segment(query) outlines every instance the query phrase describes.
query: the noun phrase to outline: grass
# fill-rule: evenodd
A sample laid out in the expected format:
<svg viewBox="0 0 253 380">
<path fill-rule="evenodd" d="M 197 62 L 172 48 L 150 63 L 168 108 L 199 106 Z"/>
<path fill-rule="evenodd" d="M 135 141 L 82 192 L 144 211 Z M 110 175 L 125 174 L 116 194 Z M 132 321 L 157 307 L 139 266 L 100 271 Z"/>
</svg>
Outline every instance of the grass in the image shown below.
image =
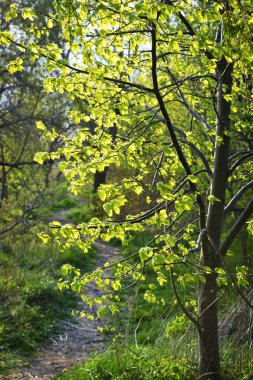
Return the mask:
<svg viewBox="0 0 253 380">
<path fill-rule="evenodd" d="M 223 376 L 224 380 L 253 380 L 253 349 L 252 342 L 248 344 L 239 344 L 232 338 L 222 343 L 221 348 L 221 365 L 223 369 Z"/>
<path fill-rule="evenodd" d="M 37 237 L 37 232 L 41 231 L 42 225 L 33 228 L 24 235 L 22 230 L 15 230 L 15 239 L 9 234 L 3 245 L 3 250 L 0 254 L 0 300 L 1 304 L 0 311 L 0 372 L 4 373 L 12 368 L 25 362 L 27 356 L 35 355 L 37 349 L 48 337 L 57 332 L 59 327 L 57 321 L 66 318 L 71 318 L 71 310 L 76 306 L 77 296 L 71 291 L 60 292 L 57 287 L 58 280 L 61 275 L 61 266 L 67 262 L 85 271 L 90 270 L 94 264 L 95 254 L 91 251 L 89 255 L 83 254 L 79 248 L 70 248 L 61 254 L 55 244 L 44 246 Z"/>
<path fill-rule="evenodd" d="M 148 380 L 187 380 L 196 379 L 197 373 L 196 344 L 194 338 L 185 338 L 180 340 L 178 335 L 160 344 L 150 345 L 151 344 L 142 345 L 137 348 L 134 346 L 127 346 L 125 341 L 116 340 L 106 352 L 98 355 L 94 354 L 92 358 L 82 365 L 77 366 L 64 373 L 58 375 L 53 379 L 62 380 Z M 247 346 L 238 348 L 234 346 L 233 341 L 229 341 L 227 344 L 222 346 L 222 367 L 224 368 L 222 376 L 223 380 L 252 380 L 253 364 L 252 347 Z M 236 352 L 239 348 L 240 352 Z"/>
<path fill-rule="evenodd" d="M 114 345 L 104 353 L 99 355 L 95 355 L 82 366 L 78 366 L 64 374 L 59 375 L 54 379 L 61 380 L 148 380 L 163 380 L 167 379 L 176 380 L 188 380 L 195 379 L 196 371 L 196 367 L 194 363 L 189 363 L 186 358 L 178 355 L 177 360 L 169 353 L 165 346 L 161 347 L 155 347 L 148 345 L 137 348 L 133 347 L 125 347 L 119 343 Z"/>
<path fill-rule="evenodd" d="M 32 227 L 21 226 L 5 235 L 0 247 L 0 369 L 0 373 L 6 373 L 15 367 L 20 366 L 26 362 L 26 358 L 35 355 L 39 346 L 59 330 L 58 320 L 73 318 L 71 312 L 78 300 L 76 294 L 69 290 L 63 292 L 58 289 L 58 279 L 62 277 L 61 266 L 67 263 L 79 269 L 83 272 L 87 272 L 93 268 L 95 261 L 95 252 L 91 250 L 88 254 L 84 254 L 78 247 L 71 247 L 60 253 L 57 245 L 50 243 L 44 246 L 37 236 L 39 232 L 47 230 L 47 226 L 55 212 L 68 209 L 68 217 L 75 223 L 86 221 L 90 218 L 90 210 L 85 204 L 68 194 L 66 182 L 51 184 L 45 195 L 45 204 L 35 210 L 31 216 Z M 89 193 L 85 190 L 81 199 L 88 199 Z"/>
<path fill-rule="evenodd" d="M 92 217 L 91 212 L 91 207 L 86 204 L 82 204 L 77 207 L 72 208 L 66 215 L 73 223 L 77 225 L 77 224 L 82 223 L 88 222 L 91 218 Z"/>
</svg>

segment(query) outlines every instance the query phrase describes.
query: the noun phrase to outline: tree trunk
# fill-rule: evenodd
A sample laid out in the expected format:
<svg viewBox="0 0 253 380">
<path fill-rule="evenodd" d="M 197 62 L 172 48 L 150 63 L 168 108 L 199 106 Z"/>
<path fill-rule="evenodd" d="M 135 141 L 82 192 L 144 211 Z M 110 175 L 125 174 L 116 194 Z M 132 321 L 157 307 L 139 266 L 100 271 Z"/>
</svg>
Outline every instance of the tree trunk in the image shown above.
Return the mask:
<svg viewBox="0 0 253 380">
<path fill-rule="evenodd" d="M 250 257 L 248 253 L 248 249 L 247 245 L 248 241 L 248 235 L 247 230 L 242 230 L 238 235 L 240 240 L 242 251 L 242 265 L 244 265 L 249 268 L 250 262 Z"/>
<path fill-rule="evenodd" d="M 199 360 L 199 379 L 212 379 L 219 380 L 221 379 L 220 372 L 220 359 L 219 350 L 217 309 L 217 290 L 216 277 L 212 275 L 206 277 L 206 282 L 207 283 L 199 286 L 199 311 L 202 316 L 200 319 L 201 336 L 199 340 L 199 351 L 200 355 Z"/>
<path fill-rule="evenodd" d="M 220 245 L 221 234 L 223 226 L 225 199 L 227 185 L 228 171 L 228 162 L 230 143 L 229 132 L 230 122 L 229 118 L 230 112 L 230 103 L 225 99 L 225 95 L 231 93 L 232 83 L 232 64 L 228 64 L 224 56 L 217 64 L 217 77 L 218 81 L 217 90 L 217 103 L 216 108 L 218 120 L 217 121 L 213 172 L 210 195 L 214 197 L 214 201 L 210 201 L 207 216 L 207 233 L 204 237 L 202 244 L 201 259 L 201 264 L 210 268 L 211 273 L 205 274 L 205 283 L 201 282 L 198 289 L 199 333 L 199 379 L 212 380 L 221 379 L 218 332 L 217 301 L 217 275 L 214 268 L 221 266 L 221 262 L 218 250 Z"/>
<path fill-rule="evenodd" d="M 108 171 L 109 167 L 105 167 L 105 169 L 104 170 L 100 172 L 101 171 L 96 170 L 94 177 L 93 188 L 93 192 L 96 193 L 100 185 L 105 184 L 106 184 L 106 175 Z M 112 142 L 114 143 L 117 132 L 117 126 L 115 122 L 112 128 L 110 128 L 109 133 L 111 134 L 112 138 Z M 115 110 L 116 114 L 119 115 L 119 113 L 118 109 Z"/>
<path fill-rule="evenodd" d="M 97 190 L 101 184 L 105 184 L 106 182 L 106 174 L 108 170 L 108 167 L 106 167 L 102 172 L 96 171 L 94 176 L 93 191 L 95 194 L 97 191 Z"/>
<path fill-rule="evenodd" d="M 199 379 L 213 379 L 217 380 L 221 379 L 220 374 L 220 357 L 219 352 L 218 329 L 217 304 L 217 276 L 213 269 L 212 273 L 205 275 L 205 283 L 201 282 L 200 281 L 198 290 L 199 312 L 199 325 L 200 329 L 199 334 Z M 215 253 L 210 250 L 208 254 L 212 255 Z"/>
</svg>

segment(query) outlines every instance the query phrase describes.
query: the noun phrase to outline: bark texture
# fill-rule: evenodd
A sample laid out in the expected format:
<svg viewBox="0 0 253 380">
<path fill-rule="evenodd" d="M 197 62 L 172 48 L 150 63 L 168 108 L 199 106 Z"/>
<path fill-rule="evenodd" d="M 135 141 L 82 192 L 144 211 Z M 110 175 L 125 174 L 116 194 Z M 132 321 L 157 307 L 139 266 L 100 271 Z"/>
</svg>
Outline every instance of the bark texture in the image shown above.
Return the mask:
<svg viewBox="0 0 253 380">
<path fill-rule="evenodd" d="M 199 379 L 221 379 L 218 331 L 217 304 L 217 276 L 215 272 L 215 268 L 220 266 L 219 249 L 224 216 L 225 197 L 227 184 L 228 172 L 228 163 L 230 139 L 228 134 L 230 123 L 229 117 L 230 113 L 230 104 L 225 100 L 225 95 L 231 93 L 232 83 L 232 64 L 228 64 L 224 57 L 217 63 L 217 77 L 218 81 L 217 94 L 217 119 L 216 136 L 213 173 L 211 185 L 211 195 L 215 197 L 214 201 L 210 201 L 207 216 L 207 234 L 203 240 L 201 258 L 201 263 L 211 269 L 211 273 L 205 275 L 205 283 L 200 282 L 198 295 L 199 301 L 199 323 L 200 327 L 199 340 L 199 351 L 200 355 L 199 370 Z"/>
</svg>

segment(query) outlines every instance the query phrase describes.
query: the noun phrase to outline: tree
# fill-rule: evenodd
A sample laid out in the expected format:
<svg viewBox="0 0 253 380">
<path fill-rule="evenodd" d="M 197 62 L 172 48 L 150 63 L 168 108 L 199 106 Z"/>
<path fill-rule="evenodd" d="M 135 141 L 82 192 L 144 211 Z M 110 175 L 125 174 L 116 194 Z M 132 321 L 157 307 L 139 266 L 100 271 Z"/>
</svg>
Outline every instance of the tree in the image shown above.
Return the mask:
<svg viewBox="0 0 253 380">
<path fill-rule="evenodd" d="M 45 190 L 47 189 L 54 161 L 48 160 L 43 167 L 33 160 L 33 157 L 38 150 L 53 151 L 61 143 L 55 137 L 58 130 L 67 135 L 71 126 L 67 118 L 68 103 L 66 97 L 59 98 L 58 94 L 47 95 L 42 86 L 44 74 L 36 62 L 27 61 L 21 74 L 18 68 L 23 67 L 24 53 L 18 46 L 13 45 L 9 47 L 1 46 L 0 51 L 1 60 L 3 64 L 0 73 L 0 97 L 1 101 L 0 118 L 0 176 L 1 180 L 0 191 L 0 207 L 1 211 L 0 236 L 5 234 L 20 224 L 28 224 L 35 209 L 45 202 Z M 8 35 L 10 30 L 14 30 L 21 34 L 26 27 L 26 20 L 20 16 L 16 19 L 4 17 L 10 6 L 10 1 L 3 1 L 0 14 L 2 31 L 3 35 Z M 49 132 L 46 137 L 42 132 L 44 123 L 48 126 Z M 29 5 L 29 2 L 21 1 L 22 6 Z M 50 9 L 45 0 L 44 7 Z M 42 121 L 36 124 L 38 120 Z"/>
<path fill-rule="evenodd" d="M 75 110 L 68 115 L 77 125 L 75 135 L 65 140 L 65 146 L 53 154 L 55 158 L 66 156 L 59 166 L 71 184 L 70 189 L 77 193 L 97 170 L 102 172 L 106 167 L 123 168 L 125 174 L 119 182 L 99 186 L 98 193 L 107 216 L 105 220 L 93 219 L 76 227 L 52 225 L 55 237 L 61 244 L 77 244 L 85 250 L 99 236 L 108 241 L 115 236 L 124 241 L 133 230 L 153 230 L 155 238 L 134 255 L 139 258 L 133 267 L 125 261 L 118 263 L 113 281 L 101 278 L 102 268 L 89 276 L 77 278 L 74 287 L 79 288 L 95 278 L 102 288 L 109 286 L 117 293 L 122 287 L 119 279 L 125 274 L 133 278 L 134 282 L 145 277 L 145 267 L 150 264 L 157 274 L 157 281 L 160 286 L 166 285 L 170 274 L 176 298 L 185 313 L 196 326 L 199 334 L 199 379 L 220 379 L 220 366 L 217 311 L 219 279 L 228 268 L 224 257 L 253 212 L 252 183 L 249 179 L 252 172 L 251 122 L 252 118 L 252 79 L 250 74 L 253 20 L 249 2 L 183 1 L 89 1 L 56 1 L 55 11 L 45 17 L 46 41 L 39 39 L 36 44 L 36 23 L 39 16 L 35 9 L 23 9 L 23 17 L 31 22 L 31 40 L 26 46 L 9 33 L 1 32 L 1 42 L 6 45 L 12 43 L 21 48 L 26 56 L 40 61 L 51 74 L 43 81 L 46 92 L 69 92 L 71 100 L 82 99 L 87 105 L 87 111 L 82 113 Z M 179 298 L 174 278 L 183 266 L 198 290 L 198 311 L 188 310 Z M 144 208 L 139 214 L 122 217 L 121 209 L 125 204 L 128 208 L 133 193 L 145 200 Z M 62 30 L 60 46 L 50 43 L 49 29 L 54 27 Z M 78 125 L 82 120 L 87 122 L 91 119 L 97 123 L 93 133 Z M 241 210 L 234 223 L 230 225 L 229 213 L 237 209 Z M 146 298 L 153 302 L 160 302 L 152 292 L 148 289 Z M 16 17 L 19 11 L 13 4 L 7 17 Z M 36 159 L 41 162 L 53 156 L 50 154 L 37 154 Z M 64 46 L 72 50 L 68 58 L 64 57 Z M 117 125 L 115 139 L 110 131 Z M 252 234 L 252 222 L 248 227 Z"/>
</svg>

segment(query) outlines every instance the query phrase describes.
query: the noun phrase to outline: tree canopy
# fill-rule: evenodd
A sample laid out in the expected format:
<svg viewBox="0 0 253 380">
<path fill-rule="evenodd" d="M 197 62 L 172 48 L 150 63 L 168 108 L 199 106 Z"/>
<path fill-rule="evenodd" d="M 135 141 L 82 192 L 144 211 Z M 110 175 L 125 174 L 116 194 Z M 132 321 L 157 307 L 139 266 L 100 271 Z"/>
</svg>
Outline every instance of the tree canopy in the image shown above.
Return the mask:
<svg viewBox="0 0 253 380">
<path fill-rule="evenodd" d="M 13 74 L 22 71 L 28 60 L 39 63 L 44 69 L 44 88 L 47 93 L 58 92 L 67 96 L 72 105 L 67 115 L 76 126 L 69 137 L 60 132 L 50 132 L 43 120 L 37 119 L 37 126 L 50 139 L 61 139 L 63 145 L 56 151 L 37 153 L 34 159 L 40 163 L 54 159 L 69 182 L 71 191 L 76 194 L 93 179 L 95 173 L 108 169 L 107 183 L 101 184 L 97 191 L 103 212 L 89 222 L 80 224 L 76 227 L 55 223 L 51 225 L 54 236 L 61 246 L 77 245 L 85 251 L 99 236 L 107 242 L 116 237 L 124 243 L 133 231 L 151 231 L 154 237 L 149 243 L 130 255 L 135 261 L 122 260 L 112 265 L 116 268 L 112 278 L 102 278 L 103 267 L 86 276 L 77 276 L 72 288 L 80 289 L 95 278 L 99 287 L 113 289 L 100 299 L 86 301 L 105 302 L 106 298 L 118 297 L 123 288 L 122 276 L 131 277 L 132 284 L 145 278 L 147 266 L 151 266 L 157 275 L 157 282 L 147 289 L 145 296 L 148 301 L 166 303 L 165 299 L 157 299 L 155 290 L 156 286 L 168 286 L 170 276 L 178 303 L 198 329 L 200 345 L 200 378 L 220 379 L 217 319 L 218 284 L 228 270 L 225 257 L 233 242 L 248 220 L 253 210 L 252 185 L 252 74 L 252 30 L 253 18 L 250 1 L 155 1 L 67 1 L 56 1 L 52 13 L 44 14 L 37 5 L 20 9 L 18 4 L 12 4 L 6 15 L 6 21 L 22 15 L 26 26 L 21 30 L 1 31 L 0 41 L 3 46 L 16 46 L 16 57 L 8 63 L 8 71 Z M 175 282 L 183 273 L 183 287 L 190 282 L 198 289 L 198 309 L 187 308 L 179 299 Z M 238 276 L 246 281 L 244 267 L 238 270 Z M 111 313 L 117 311 L 116 306 L 110 302 Z M 252 221 L 247 226 L 252 235 Z M 103 315 L 104 303 L 99 312 Z M 42 235 L 45 242 L 49 237 Z M 63 282 L 61 287 L 70 286 Z M 59 40 L 53 38 L 55 32 Z"/>
</svg>

